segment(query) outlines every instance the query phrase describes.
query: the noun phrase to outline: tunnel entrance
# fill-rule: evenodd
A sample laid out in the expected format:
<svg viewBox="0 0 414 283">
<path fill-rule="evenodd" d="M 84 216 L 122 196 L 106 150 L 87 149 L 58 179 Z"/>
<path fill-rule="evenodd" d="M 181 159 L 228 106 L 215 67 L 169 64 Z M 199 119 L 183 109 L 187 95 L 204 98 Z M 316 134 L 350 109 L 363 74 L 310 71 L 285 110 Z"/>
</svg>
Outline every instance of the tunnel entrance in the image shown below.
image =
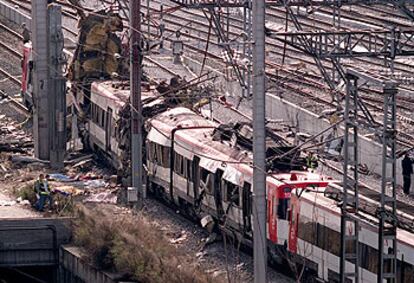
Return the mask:
<svg viewBox="0 0 414 283">
<path fill-rule="evenodd" d="M 3 283 L 57 283 L 57 267 L 47 267 L 31 266 L 33 267 L 28 267 L 10 268 L 0 267 L 0 282 Z"/>
</svg>

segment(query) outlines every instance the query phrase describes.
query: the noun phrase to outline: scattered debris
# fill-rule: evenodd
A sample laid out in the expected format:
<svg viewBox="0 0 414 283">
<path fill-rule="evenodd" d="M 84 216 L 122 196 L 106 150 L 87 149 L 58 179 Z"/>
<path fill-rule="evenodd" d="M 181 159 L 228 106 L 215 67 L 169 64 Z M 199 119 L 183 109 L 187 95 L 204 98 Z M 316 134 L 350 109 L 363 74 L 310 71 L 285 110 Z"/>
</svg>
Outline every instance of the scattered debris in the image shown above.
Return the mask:
<svg viewBox="0 0 414 283">
<path fill-rule="evenodd" d="M 89 180 L 84 182 L 84 185 L 86 189 L 93 189 L 100 188 L 104 188 L 108 185 L 107 184 L 104 180 L 100 179 L 97 179 L 93 180 Z"/>
<path fill-rule="evenodd" d="M 181 243 L 187 239 L 187 235 L 185 231 L 182 231 L 180 236 L 178 238 L 174 239 L 170 239 L 169 242 L 172 244 L 179 244 Z"/>
<path fill-rule="evenodd" d="M 0 200 L 0 206 L 13 206 L 18 202 L 11 200 L 13 201 L 4 200 Z"/>
<path fill-rule="evenodd" d="M 48 164 L 49 162 L 50 161 L 41 160 L 37 158 L 30 156 L 17 155 L 13 155 L 11 158 L 11 161 L 14 163 L 26 164 L 27 163 L 33 163 Z"/>
<path fill-rule="evenodd" d="M 90 196 L 84 200 L 84 203 L 101 203 L 116 204 L 117 202 L 117 195 L 112 191 L 104 191 L 106 192 L 101 192 Z"/>
</svg>

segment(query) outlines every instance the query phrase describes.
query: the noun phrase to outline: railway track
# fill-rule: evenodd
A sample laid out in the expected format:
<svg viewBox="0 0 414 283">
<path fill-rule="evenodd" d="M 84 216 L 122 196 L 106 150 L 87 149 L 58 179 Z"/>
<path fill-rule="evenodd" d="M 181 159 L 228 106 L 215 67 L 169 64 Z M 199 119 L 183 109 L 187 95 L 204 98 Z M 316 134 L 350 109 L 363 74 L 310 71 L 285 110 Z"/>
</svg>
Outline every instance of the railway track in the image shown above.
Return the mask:
<svg viewBox="0 0 414 283">
<path fill-rule="evenodd" d="M 189 29 L 193 32 L 202 33 L 207 35 L 207 30 L 206 26 L 205 21 L 202 20 L 204 16 L 190 10 L 184 11 L 184 10 L 179 13 L 185 13 L 187 16 L 181 16 L 176 13 L 168 15 L 172 18 L 169 20 L 164 18 L 164 21 L 178 28 L 180 27 L 180 23 L 188 22 L 187 29 Z M 269 46 L 268 51 L 276 57 L 283 56 L 283 44 L 278 42 L 274 40 L 268 39 L 267 45 Z M 314 65 L 313 60 L 302 55 L 297 55 L 298 52 L 295 52 L 295 49 L 288 47 L 287 50 L 291 53 L 297 53 L 294 55 L 287 53 L 286 57 L 292 60 L 304 62 L 310 65 Z M 238 19 L 232 19 L 232 21 L 237 21 L 239 24 L 233 24 L 229 34 L 233 37 L 239 36 L 241 31 L 240 26 L 242 22 Z M 194 34 L 185 34 L 182 36 L 189 37 L 190 39 L 194 39 Z M 209 44 L 217 47 L 219 44 L 212 40 Z M 410 66 L 410 71 L 414 71 L 414 70 L 411 66 L 406 64 L 398 63 L 399 65 L 404 66 Z M 160 11 L 152 7 L 151 6 L 151 11 L 155 13 Z M 191 17 L 195 15 L 201 19 L 199 20 L 195 20 L 191 18 Z M 361 63 L 367 63 L 372 62 L 369 60 L 365 60 Z M 330 65 L 325 63 L 324 66 L 329 69 Z M 320 76 L 313 76 L 317 78 L 320 80 Z M 189 22 L 188 18 L 189 15 L 191 20 Z M 214 34 L 212 38 L 216 38 Z M 349 65 L 344 66 L 351 66 L 351 64 L 347 64 Z M 380 66 L 377 63 L 376 66 Z M 398 69 L 398 66 L 395 67 Z"/>
<path fill-rule="evenodd" d="M 278 80 L 282 80 L 283 87 L 300 93 L 314 100 L 319 103 L 323 103 L 327 105 L 332 106 L 329 95 L 321 96 L 321 89 L 328 93 L 329 89 L 316 79 L 312 81 L 304 77 L 307 75 L 304 71 L 303 76 L 296 79 L 291 75 L 296 71 L 289 72 L 281 65 L 273 63 L 271 67 L 279 70 L 281 74 L 285 74 L 285 76 L 276 77 Z M 368 107 L 376 111 L 382 111 L 383 100 L 379 99 L 371 99 L 371 101 L 367 101 Z M 407 111 L 411 110 L 412 101 L 402 98 L 399 101 L 399 109 L 404 109 Z M 175 15 L 177 14 L 171 14 L 171 18 L 174 15 L 174 19 L 170 20 L 177 27 L 179 27 L 178 19 L 181 22 L 185 22 L 185 18 Z M 404 145 L 405 143 L 412 144 L 413 139 L 411 135 L 404 134 L 404 137 L 401 144 Z M 378 95 L 382 95 L 382 92 L 371 89 L 362 89 L 366 95 L 374 93 Z M 203 37 L 198 37 L 193 34 L 185 34 L 184 36 L 193 40 L 203 41 Z M 401 120 L 404 124 L 407 120 L 410 124 L 413 120 L 403 114 L 399 114 Z M 299 87 L 297 87 L 298 85 L 307 87 L 314 90 L 316 92 L 310 91 L 306 91 Z M 192 31 L 202 32 L 206 34 L 206 30 L 191 28 Z M 291 82 L 290 84 L 283 82 L 283 80 L 289 77 Z M 269 77 L 274 77 L 274 74 L 268 73 Z M 152 7 L 151 8 L 155 12 L 159 11 Z M 213 42 L 212 45 L 218 45 Z M 202 49 L 201 52 L 205 52 Z M 267 65 L 270 65 L 268 61 Z"/>
<path fill-rule="evenodd" d="M 31 4 L 31 0 L 7 0 L 5 1 L 17 7 L 27 15 L 31 18 L 31 7 L 30 9 Z M 66 9 L 62 9 L 62 14 L 66 17 L 77 21 L 78 17 L 71 10 L 70 12 Z M 73 37 L 77 37 L 77 33 L 70 28 L 65 25 L 62 25 L 62 29 Z M 74 38 L 68 38 L 74 42 Z"/>
<path fill-rule="evenodd" d="M 290 71 L 281 64 L 268 62 L 267 66 L 273 70 L 277 70 L 277 74 L 272 73 L 272 71 L 268 72 L 269 76 L 278 81 L 278 84 L 284 88 L 292 92 L 299 93 L 313 100 L 317 103 L 322 105 L 326 105 L 330 107 L 334 107 L 330 95 L 322 95 L 321 89 L 325 93 L 329 93 L 330 90 L 320 81 L 320 77 L 316 75 L 310 75 L 308 71 L 294 70 Z M 382 102 L 377 99 L 372 99 L 368 103 L 371 108 L 378 111 L 382 109 Z M 178 18 L 181 22 L 186 19 L 175 14 L 169 14 L 173 16 L 173 20 L 164 20 L 173 25 L 179 28 Z M 185 34 L 186 37 L 200 42 L 205 41 L 205 37 L 198 36 L 191 34 Z M 191 44 L 186 44 L 186 47 L 199 54 L 205 52 L 205 50 L 195 47 Z M 273 54 L 282 55 L 282 54 L 279 50 L 283 47 L 274 43 L 272 50 Z M 209 57 L 222 62 L 223 58 L 209 51 L 206 53 Z M 405 135 L 410 138 L 404 138 L 403 144 L 408 140 L 410 142 L 414 139 L 409 135 Z M 401 122 L 412 121 L 407 117 L 402 116 Z M 206 34 L 208 32 L 204 29 L 198 29 L 197 32 Z M 174 28 L 166 28 L 166 32 L 174 33 Z M 409 110 L 410 107 L 402 103 L 404 109 Z M 159 12 L 159 11 L 150 6 L 150 10 L 154 12 Z M 294 60 L 303 60 L 303 57 L 295 57 Z M 218 44 L 214 42 L 210 42 L 210 45 L 214 45 L 218 46 Z M 202 22 L 191 22 L 196 23 L 201 26 Z M 238 33 L 232 31 L 232 35 L 236 35 Z M 76 35 L 76 32 L 71 31 L 72 35 Z M 152 29 L 156 28 L 153 24 Z M 306 63 L 311 64 L 308 60 Z M 152 33 L 153 37 L 156 34 Z M 373 92 L 373 89 L 368 91 Z"/>
<path fill-rule="evenodd" d="M 267 62 L 267 66 L 272 69 L 268 73 L 269 77 L 277 80 L 278 84 L 291 92 L 299 93 L 300 95 L 305 96 L 319 104 L 331 107 L 336 106 L 332 103 L 330 95 L 325 94 L 330 91 L 320 80 L 320 76 L 310 74 L 306 71 L 296 70 L 288 70 L 284 65 L 271 62 Z M 365 93 L 364 98 L 366 98 L 368 106 L 377 111 L 381 111 L 383 103 L 381 99 L 371 97 L 366 94 L 371 93 L 375 93 L 380 94 L 380 92 L 371 89 L 367 90 L 362 89 Z M 209 57 L 223 63 L 223 58 L 212 52 L 199 48 L 194 47 L 191 43 L 185 45 L 194 52 L 199 54 L 204 53 Z M 169 15 L 172 19 L 165 19 L 163 20 L 179 29 L 180 23 L 189 19 L 174 13 Z M 192 27 L 192 31 L 200 33 L 207 34 L 206 28 L 204 22 L 192 20 L 191 23 L 198 24 L 199 28 Z M 281 44 L 271 43 L 271 53 L 281 57 L 283 52 L 277 51 L 282 49 Z M 412 101 L 408 101 L 405 99 L 400 99 L 399 107 L 408 111 L 411 110 Z M 206 41 L 206 37 L 203 37 L 192 34 L 183 34 L 189 39 L 201 42 Z M 401 133 L 403 136 L 402 144 L 407 143 L 412 145 L 413 138 L 411 134 Z M 303 56 L 298 56 L 286 55 L 294 60 L 303 61 L 307 64 L 312 64 L 310 60 L 303 59 Z M 399 115 L 399 120 L 412 125 L 412 119 L 403 115 Z M 183 11 L 188 15 L 195 16 L 199 18 L 205 19 L 203 15 L 188 11 Z M 176 30 L 168 26 L 165 31 L 172 33 Z M 156 13 L 160 11 L 151 6 L 149 10 Z M 220 46 L 219 44 L 211 41 L 210 45 Z M 236 36 L 238 32 L 230 31 L 231 35 Z M 78 35 L 75 31 L 71 30 L 71 35 Z M 232 21 L 237 21 L 241 23 L 240 19 L 232 19 Z M 241 26 L 233 25 L 234 30 Z M 156 36 L 153 31 L 150 35 Z M 276 70 L 277 75 L 271 71 Z M 71 9 L 70 5 L 65 5 Z M 152 29 L 156 28 L 153 24 Z M 28 1 L 19 1 L 22 2 L 30 2 Z M 31 11 L 27 7 L 26 10 Z M 202 30 L 201 26 L 205 27 Z"/>
</svg>

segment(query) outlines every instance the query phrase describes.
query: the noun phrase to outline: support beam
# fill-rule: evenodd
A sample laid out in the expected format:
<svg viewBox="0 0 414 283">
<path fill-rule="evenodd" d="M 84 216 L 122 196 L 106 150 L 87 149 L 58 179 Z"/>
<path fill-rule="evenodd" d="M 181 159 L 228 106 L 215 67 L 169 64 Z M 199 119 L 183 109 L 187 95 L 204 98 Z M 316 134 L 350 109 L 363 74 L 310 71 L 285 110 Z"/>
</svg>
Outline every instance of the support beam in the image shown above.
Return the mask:
<svg viewBox="0 0 414 283">
<path fill-rule="evenodd" d="M 326 6 L 330 7 L 334 6 L 338 7 L 342 6 L 357 5 L 361 4 L 365 5 L 390 4 L 396 5 L 407 4 L 414 4 L 414 0 L 287 0 L 265 0 L 265 6 L 267 7 L 272 6 L 285 7 L 296 7 L 319 6 Z M 170 0 L 173 2 L 187 8 L 206 8 L 221 7 L 223 8 L 228 7 L 232 8 L 243 7 L 247 7 L 248 0 L 182 0 Z"/>
<path fill-rule="evenodd" d="M 265 0 L 255 0 L 253 3 L 253 38 L 254 42 L 253 53 L 253 128 L 254 132 L 253 149 L 253 163 L 254 167 L 253 186 L 253 210 L 254 248 L 254 283 L 263 283 L 267 282 L 267 275 L 266 271 L 267 263 L 267 244 L 266 221 L 266 169 L 265 165 L 266 151 L 265 141 L 266 137 L 265 126 L 265 36 L 264 32 L 265 24 Z"/>
<path fill-rule="evenodd" d="M 283 42 L 312 56 L 317 56 L 322 59 L 329 58 L 338 58 L 342 57 L 347 58 L 383 56 L 393 58 L 396 56 L 414 56 L 414 50 L 412 47 L 414 43 L 414 29 L 408 30 L 391 30 L 369 31 L 348 31 L 326 32 L 288 32 L 290 33 L 278 32 L 274 33 L 268 32 L 269 37 Z M 306 39 L 307 46 L 304 46 L 303 39 Z"/>
<path fill-rule="evenodd" d="M 357 124 L 358 118 L 358 99 L 357 92 L 358 78 L 354 76 L 347 74 L 347 89 L 345 111 L 344 115 L 345 123 L 345 127 L 343 177 L 343 197 L 341 209 L 341 241 L 340 264 L 340 282 L 343 283 L 350 281 L 357 283 L 359 282 L 359 265 L 360 261 L 359 244 L 359 221 L 357 217 L 359 209 L 359 191 L 358 172 L 357 168 L 359 163 L 358 142 L 358 128 Z M 354 264 L 353 268 L 347 267 L 348 263 Z M 352 178 L 347 174 L 350 171 Z"/>
</svg>

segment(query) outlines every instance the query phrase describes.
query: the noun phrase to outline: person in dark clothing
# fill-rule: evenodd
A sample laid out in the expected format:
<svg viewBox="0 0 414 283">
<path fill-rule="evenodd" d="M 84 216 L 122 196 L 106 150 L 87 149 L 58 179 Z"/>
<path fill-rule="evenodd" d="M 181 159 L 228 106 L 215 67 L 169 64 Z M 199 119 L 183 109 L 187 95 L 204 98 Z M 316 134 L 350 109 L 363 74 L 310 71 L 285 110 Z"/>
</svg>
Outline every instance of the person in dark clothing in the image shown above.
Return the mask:
<svg viewBox="0 0 414 283">
<path fill-rule="evenodd" d="M 44 175 L 45 174 L 40 174 L 38 180 L 35 181 L 34 188 L 35 194 L 36 192 L 37 202 L 35 203 L 35 207 L 37 210 L 42 212 L 44 210 L 44 206 L 48 201 L 50 209 L 52 206 L 53 200 L 52 200 L 50 188 L 48 184 L 47 180 Z"/>
<path fill-rule="evenodd" d="M 26 23 L 24 23 L 21 25 L 22 31 L 23 42 L 24 44 L 30 42 L 31 39 L 30 30 L 27 28 Z"/>
<path fill-rule="evenodd" d="M 402 165 L 403 185 L 403 190 L 405 194 L 409 194 L 411 185 L 411 176 L 413 173 L 413 161 L 412 161 L 407 153 L 403 159 L 402 161 Z"/>
</svg>

